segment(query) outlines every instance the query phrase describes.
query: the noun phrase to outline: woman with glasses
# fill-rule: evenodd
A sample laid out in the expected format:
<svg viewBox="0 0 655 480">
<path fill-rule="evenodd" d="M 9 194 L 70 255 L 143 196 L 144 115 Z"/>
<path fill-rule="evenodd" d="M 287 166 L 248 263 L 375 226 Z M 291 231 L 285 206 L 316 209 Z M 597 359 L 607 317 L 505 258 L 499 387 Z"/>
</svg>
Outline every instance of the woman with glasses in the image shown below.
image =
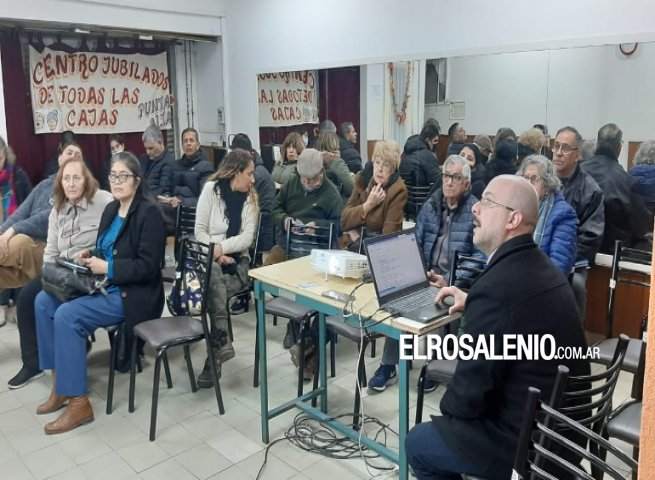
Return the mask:
<svg viewBox="0 0 655 480">
<path fill-rule="evenodd" d="M 349 199 L 353 191 L 354 182 L 353 176 L 344 160 L 340 158 L 339 138 L 334 132 L 323 132 L 319 134 L 315 147 L 322 155 L 325 171 L 329 180 L 335 185 L 341 194 L 345 202 Z"/>
<path fill-rule="evenodd" d="M 379 141 L 375 145 L 371 163 L 367 162 L 363 170 L 356 175 L 354 189 L 342 212 L 341 219 L 341 228 L 344 233 L 340 240 L 340 246 L 355 251 L 359 251 L 360 237 L 360 230 L 362 226 L 366 228 L 366 232 L 370 234 L 384 234 L 402 230 L 402 225 L 405 205 L 407 201 L 407 188 L 397 172 L 400 162 L 400 152 L 399 145 L 393 141 Z"/>
<path fill-rule="evenodd" d="M 44 428 L 46 434 L 62 433 L 94 420 L 93 410 L 88 398 L 85 340 L 97 329 L 125 322 L 129 346 L 134 326 L 140 322 L 159 317 L 163 309 L 164 295 L 160 269 L 165 247 L 165 235 L 164 220 L 161 208 L 147 190 L 139 162 L 130 152 L 121 152 L 113 158 L 109 179 L 115 200 L 107 205 L 101 216 L 94 250 L 84 250 L 76 257 L 79 263 L 86 266 L 96 275 L 106 275 L 110 283 L 105 294 L 86 295 L 67 302 L 62 302 L 43 290 L 35 300 L 40 369 L 52 369 L 53 386 L 49 399 L 37 408 L 37 414 L 51 414 L 67 404 L 66 408 L 58 418 L 46 424 Z M 115 368 L 127 371 L 129 361 Z M 68 181 L 74 183 L 72 174 Z"/>
<path fill-rule="evenodd" d="M 577 246 L 577 216 L 574 210 L 566 201 L 561 191 L 561 183 L 555 173 L 552 162 L 542 155 L 530 155 L 524 159 L 516 175 L 522 176 L 531 183 L 537 194 L 539 201 L 539 216 L 534 235 L 534 241 L 562 273 L 567 277 L 571 274 L 575 262 Z"/>
</svg>

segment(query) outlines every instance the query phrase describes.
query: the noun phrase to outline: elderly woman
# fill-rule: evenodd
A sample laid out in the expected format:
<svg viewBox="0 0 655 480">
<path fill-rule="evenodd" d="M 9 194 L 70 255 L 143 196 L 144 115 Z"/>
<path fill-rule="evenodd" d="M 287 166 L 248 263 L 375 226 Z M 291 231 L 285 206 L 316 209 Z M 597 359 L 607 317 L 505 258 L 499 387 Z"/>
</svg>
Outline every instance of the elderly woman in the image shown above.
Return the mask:
<svg viewBox="0 0 655 480">
<path fill-rule="evenodd" d="M 344 200 L 348 199 L 352 193 L 354 183 L 353 176 L 344 160 L 340 158 L 339 138 L 335 133 L 326 131 L 319 134 L 315 147 L 322 155 L 325 171 L 329 180 L 336 186 Z"/>
<path fill-rule="evenodd" d="M 355 183 L 353 191 L 342 212 L 341 221 L 341 228 L 344 233 L 340 240 L 341 247 L 358 251 L 360 230 L 363 225 L 368 232 L 380 234 L 390 233 L 400 230 L 402 226 L 404 208 L 407 200 L 407 188 L 398 173 L 400 158 L 400 150 L 398 144 L 393 141 L 380 141 L 375 144 L 372 161 L 367 163 L 362 171 L 355 176 Z"/>
<path fill-rule="evenodd" d="M 197 209 L 195 228 L 195 235 L 198 241 L 206 243 L 214 243 L 214 265 L 212 269 L 209 287 L 211 291 L 207 307 L 211 325 L 211 336 L 214 347 L 216 372 L 220 375 L 222 364 L 236 355 L 228 334 L 226 301 L 229 297 L 244 289 L 248 281 L 249 249 L 254 240 L 258 215 L 258 206 L 257 195 L 254 188 L 254 158 L 250 152 L 240 149 L 235 149 L 229 153 L 221 163 L 219 169 L 205 184 L 199 198 Z M 203 370 L 198 379 L 198 388 L 213 388 L 210 360 L 207 356 Z"/>
<path fill-rule="evenodd" d="M 534 241 L 564 275 L 568 277 L 572 271 L 576 256 L 577 242 L 577 217 L 575 211 L 565 200 L 561 192 L 561 182 L 555 174 L 552 162 L 542 155 L 530 155 L 524 159 L 516 175 L 522 176 L 531 183 L 537 194 L 539 201 L 539 216 L 534 235 Z"/>
<path fill-rule="evenodd" d="M 52 414 L 68 403 L 63 413 L 56 419 L 46 424 L 44 429 L 47 434 L 62 433 L 94 420 L 93 410 L 87 394 L 86 356 L 85 339 L 97 329 L 126 322 L 129 339 L 135 325 L 143 321 L 159 317 L 163 309 L 164 299 L 161 268 L 165 245 L 164 217 L 160 207 L 147 189 L 138 159 L 130 152 L 120 152 L 113 160 L 109 178 L 115 200 L 107 205 L 101 216 L 94 251 L 84 250 L 76 258 L 96 275 L 106 275 L 110 283 L 104 295 L 99 294 L 82 296 L 67 302 L 62 302 L 46 291 L 38 293 L 35 302 L 40 369 L 52 369 L 53 387 L 49 399 L 37 408 L 37 414 Z M 70 174 L 67 185 L 80 183 L 75 174 Z"/>
<path fill-rule="evenodd" d="M 303 138 L 298 132 L 292 132 L 287 135 L 281 147 L 281 155 L 279 160 L 273 168 L 272 175 L 275 182 L 281 186 L 285 184 L 293 173 L 300 154 L 305 148 Z"/>
<path fill-rule="evenodd" d="M 98 189 L 98 183 L 80 155 L 63 160 L 55 180 L 53 195 L 53 207 L 49 216 L 47 242 L 43 255 L 44 263 L 54 263 L 57 257 L 73 259 L 81 252 L 94 246 L 102 212 L 113 199 L 109 192 Z M 27 285 L 20 296 L 21 308 L 18 318 L 23 367 L 17 375 L 9 381 L 9 388 L 18 388 L 37 376 L 42 374 L 39 368 L 38 351 L 36 340 L 36 321 L 32 312 L 26 315 L 23 309 L 25 302 L 31 302 L 33 310 L 34 299 L 41 290 L 41 280 L 38 276 L 34 281 Z"/>
<path fill-rule="evenodd" d="M 648 140 L 641 144 L 635 156 L 635 166 L 628 171 L 635 179 L 637 183 L 634 188 L 642 197 L 649 210 L 652 214 L 655 209 L 655 140 Z"/>
</svg>

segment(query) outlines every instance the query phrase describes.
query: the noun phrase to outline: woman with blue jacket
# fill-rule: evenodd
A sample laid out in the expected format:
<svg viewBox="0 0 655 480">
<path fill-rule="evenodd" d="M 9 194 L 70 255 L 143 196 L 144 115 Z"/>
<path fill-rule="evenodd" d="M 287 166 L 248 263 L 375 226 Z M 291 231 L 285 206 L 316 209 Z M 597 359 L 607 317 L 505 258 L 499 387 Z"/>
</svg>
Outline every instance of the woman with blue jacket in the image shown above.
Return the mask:
<svg viewBox="0 0 655 480">
<path fill-rule="evenodd" d="M 558 269 L 567 277 L 571 274 L 575 262 L 577 246 L 577 216 L 574 210 L 566 201 L 561 192 L 561 183 L 555 173 L 552 162 L 546 157 L 542 155 L 530 155 L 524 159 L 517 173 L 531 183 L 537 194 L 539 201 L 539 216 L 534 235 L 534 241 L 551 260 Z"/>
</svg>

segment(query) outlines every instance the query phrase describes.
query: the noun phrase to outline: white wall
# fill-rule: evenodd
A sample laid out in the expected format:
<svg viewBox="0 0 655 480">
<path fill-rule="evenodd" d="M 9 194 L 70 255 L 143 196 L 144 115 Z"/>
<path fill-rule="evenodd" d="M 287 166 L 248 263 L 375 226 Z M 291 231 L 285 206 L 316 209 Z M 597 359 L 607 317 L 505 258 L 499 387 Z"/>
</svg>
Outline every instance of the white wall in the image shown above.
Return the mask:
<svg viewBox="0 0 655 480">
<path fill-rule="evenodd" d="M 616 45 L 453 58 L 449 63 L 448 79 L 449 83 L 448 101 L 466 101 L 466 118 L 462 120 L 469 134 L 494 134 L 499 126 L 509 126 L 519 134 L 537 123 L 547 123 L 553 135 L 563 125 L 574 125 L 585 138 L 594 138 L 602 125 L 609 122 L 617 123 L 623 129 L 625 141 L 639 141 L 655 138 L 655 116 L 651 113 L 655 99 L 655 43 L 641 43 L 632 58 L 622 55 Z M 453 121 L 446 106 L 438 111 L 437 118 L 445 130 Z M 435 108 L 429 107 L 425 115 L 431 115 Z M 627 148 L 621 158 L 627 160 Z"/>
<path fill-rule="evenodd" d="M 582 0 L 575 2 L 564 0 L 552 0 L 536 9 L 511 0 L 473 0 L 454 2 L 426 0 L 408 0 L 401 2 L 393 0 L 334 0 L 328 4 L 316 4 L 295 0 L 262 0 L 240 1 L 227 1 L 227 19 L 224 34 L 230 39 L 227 54 L 228 93 L 229 103 L 228 132 L 242 131 L 257 139 L 257 112 L 256 73 L 379 63 L 387 61 L 448 57 L 474 54 L 556 48 L 640 40 L 655 40 L 655 25 L 652 21 L 655 5 L 650 0 Z"/>
<path fill-rule="evenodd" d="M 216 36 L 221 34 L 221 24 L 219 18 L 225 14 L 227 0 L 194 0 L 182 2 L 178 0 L 22 0 L 18 1 L 4 0 L 0 12 L 0 18 L 10 19 L 61 22 L 72 26 L 86 24 L 133 30 L 146 30 Z"/>
</svg>

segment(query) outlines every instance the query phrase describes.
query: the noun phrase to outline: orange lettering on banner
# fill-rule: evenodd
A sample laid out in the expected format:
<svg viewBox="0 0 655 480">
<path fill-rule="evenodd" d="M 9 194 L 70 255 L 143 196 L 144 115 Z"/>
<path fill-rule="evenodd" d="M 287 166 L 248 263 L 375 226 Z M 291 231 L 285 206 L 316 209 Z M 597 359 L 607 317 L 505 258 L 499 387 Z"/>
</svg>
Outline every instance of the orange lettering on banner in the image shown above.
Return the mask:
<svg viewBox="0 0 655 480">
<path fill-rule="evenodd" d="M 139 99 L 139 94 L 140 92 L 138 88 L 135 88 L 131 93 L 129 88 L 126 87 L 121 89 L 111 88 L 111 106 L 120 105 L 134 105 L 138 103 Z"/>
<path fill-rule="evenodd" d="M 301 120 L 302 116 L 300 109 L 296 107 L 274 107 L 270 109 L 271 113 L 271 116 L 274 121 L 280 121 Z"/>
<path fill-rule="evenodd" d="M 102 127 L 115 126 L 118 120 L 118 111 L 115 109 L 108 111 L 105 109 L 94 109 L 90 108 L 77 111 L 73 109 L 69 110 L 65 118 L 68 129 L 73 129 L 76 127 L 82 127 L 86 128 L 93 127 Z"/>
</svg>

